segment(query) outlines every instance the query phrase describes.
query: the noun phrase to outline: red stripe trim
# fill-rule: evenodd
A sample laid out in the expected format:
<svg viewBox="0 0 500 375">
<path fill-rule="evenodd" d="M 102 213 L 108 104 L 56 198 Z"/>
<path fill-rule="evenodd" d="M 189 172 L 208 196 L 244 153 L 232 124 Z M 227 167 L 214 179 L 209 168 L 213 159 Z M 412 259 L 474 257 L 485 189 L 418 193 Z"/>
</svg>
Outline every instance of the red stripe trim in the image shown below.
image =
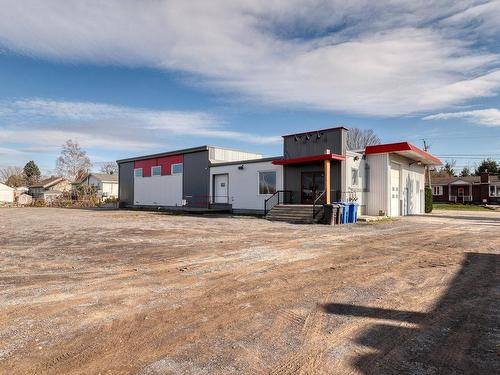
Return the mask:
<svg viewBox="0 0 500 375">
<path fill-rule="evenodd" d="M 280 160 L 274 160 L 272 163 L 276 165 L 281 165 L 294 164 L 312 162 L 316 161 L 329 160 L 345 160 L 345 157 L 341 155 L 331 153 L 327 154 L 295 158 Z"/>
<path fill-rule="evenodd" d="M 432 161 L 438 164 L 442 164 L 442 161 L 438 158 L 411 144 L 407 142 L 401 142 L 399 143 L 385 144 L 369 146 L 366 147 L 365 152 L 366 155 L 371 154 L 385 153 L 407 151 L 412 151 L 418 154 L 424 158 Z"/>
</svg>

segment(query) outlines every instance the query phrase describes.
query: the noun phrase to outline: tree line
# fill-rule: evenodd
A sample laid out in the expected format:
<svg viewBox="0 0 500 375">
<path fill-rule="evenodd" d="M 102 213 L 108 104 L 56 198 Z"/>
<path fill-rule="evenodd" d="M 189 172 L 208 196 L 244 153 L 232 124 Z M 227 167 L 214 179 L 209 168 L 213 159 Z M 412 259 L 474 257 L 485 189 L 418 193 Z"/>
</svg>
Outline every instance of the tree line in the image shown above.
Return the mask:
<svg viewBox="0 0 500 375">
<path fill-rule="evenodd" d="M 77 141 L 69 139 L 62 145 L 60 154 L 56 160 L 56 166 L 55 170 L 56 176 L 63 177 L 72 182 L 77 182 L 84 178 L 91 170 L 93 165 L 86 151 L 81 148 Z M 0 181 L 9 186 L 14 187 L 28 186 L 36 184 L 43 179 L 40 169 L 34 160 L 29 160 L 24 167 L 12 166 L 0 169 Z M 100 164 L 100 172 L 109 174 L 118 173 L 118 165 L 114 162 L 105 162 Z"/>
<path fill-rule="evenodd" d="M 490 158 L 486 158 L 472 171 L 469 167 L 464 167 L 458 175 L 455 170 L 456 164 L 456 160 L 452 160 L 446 161 L 444 165 L 441 168 L 437 169 L 433 172 L 433 176 L 438 177 L 456 177 L 479 176 L 482 172 L 487 172 L 491 174 L 500 174 L 500 165 L 494 160 Z"/>
</svg>

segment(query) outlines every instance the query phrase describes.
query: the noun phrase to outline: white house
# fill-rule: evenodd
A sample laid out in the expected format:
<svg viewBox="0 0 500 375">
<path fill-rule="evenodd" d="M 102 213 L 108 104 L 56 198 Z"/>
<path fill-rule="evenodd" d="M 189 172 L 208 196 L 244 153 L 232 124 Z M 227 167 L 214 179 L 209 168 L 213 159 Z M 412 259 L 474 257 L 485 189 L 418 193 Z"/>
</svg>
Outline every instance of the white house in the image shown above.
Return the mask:
<svg viewBox="0 0 500 375">
<path fill-rule="evenodd" d="M 118 174 L 93 173 L 89 173 L 89 174 L 79 181 L 77 185 L 82 185 L 93 186 L 97 189 L 97 193 L 104 199 L 109 198 L 118 198 Z"/>
<path fill-rule="evenodd" d="M 0 203 L 10 203 L 14 202 L 14 197 L 15 189 L 8 186 L 2 183 L 0 183 Z"/>
</svg>

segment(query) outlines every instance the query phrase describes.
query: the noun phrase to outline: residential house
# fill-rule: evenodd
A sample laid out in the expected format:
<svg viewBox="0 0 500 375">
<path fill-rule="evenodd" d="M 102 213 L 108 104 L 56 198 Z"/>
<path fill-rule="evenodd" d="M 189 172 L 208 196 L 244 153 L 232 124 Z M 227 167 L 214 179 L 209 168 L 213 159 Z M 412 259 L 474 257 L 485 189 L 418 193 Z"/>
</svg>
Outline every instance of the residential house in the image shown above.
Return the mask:
<svg viewBox="0 0 500 375">
<path fill-rule="evenodd" d="M 433 199 L 435 202 L 468 203 L 481 203 L 500 204 L 500 176 L 496 175 L 492 175 L 486 172 L 478 176 L 454 177 L 434 177 L 432 180 Z"/>
<path fill-rule="evenodd" d="M 29 189 L 29 193 L 33 198 L 35 200 L 44 200 L 48 202 L 51 202 L 64 193 L 62 192 L 67 192 L 71 190 L 71 183 L 67 180 L 62 177 L 58 177 L 52 176 L 52 177 L 44 179 L 37 183 L 30 186 Z"/>
<path fill-rule="evenodd" d="M 10 203 L 14 202 L 15 195 L 14 197 L 14 195 L 15 189 L 2 183 L 0 183 L 0 203 Z"/>
<path fill-rule="evenodd" d="M 93 186 L 96 188 L 98 196 L 103 199 L 110 198 L 118 198 L 118 174 L 93 173 L 89 173 L 76 184 L 79 185 Z"/>
<path fill-rule="evenodd" d="M 28 194 L 29 190 L 30 189 L 26 186 L 22 186 L 20 187 L 16 187 L 14 192 L 15 196 L 15 200 L 17 200 L 19 196 L 20 196 L 24 194 Z"/>
</svg>

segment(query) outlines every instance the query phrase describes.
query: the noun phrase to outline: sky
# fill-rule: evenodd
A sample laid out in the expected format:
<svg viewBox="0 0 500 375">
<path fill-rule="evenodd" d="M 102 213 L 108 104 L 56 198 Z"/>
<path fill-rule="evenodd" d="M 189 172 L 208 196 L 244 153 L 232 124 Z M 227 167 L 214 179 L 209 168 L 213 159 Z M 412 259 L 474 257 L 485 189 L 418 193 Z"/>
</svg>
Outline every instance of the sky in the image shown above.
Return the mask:
<svg viewBox="0 0 500 375">
<path fill-rule="evenodd" d="M 373 129 L 385 143 L 407 141 L 421 147 L 424 138 L 430 146 L 429 151 L 445 160 L 456 160 L 458 169 L 468 164 L 471 168 L 485 156 L 500 160 L 500 1 L 339 1 L 335 0 L 145 1 L 114 0 L 56 1 L 0 0 L 0 167 L 21 166 L 34 159 L 46 175 L 52 173 L 62 144 L 68 139 L 76 140 L 87 152 L 97 169 L 100 163 L 128 157 L 208 144 L 259 152 L 267 156 L 282 155 L 282 134 L 339 126 Z"/>
</svg>

